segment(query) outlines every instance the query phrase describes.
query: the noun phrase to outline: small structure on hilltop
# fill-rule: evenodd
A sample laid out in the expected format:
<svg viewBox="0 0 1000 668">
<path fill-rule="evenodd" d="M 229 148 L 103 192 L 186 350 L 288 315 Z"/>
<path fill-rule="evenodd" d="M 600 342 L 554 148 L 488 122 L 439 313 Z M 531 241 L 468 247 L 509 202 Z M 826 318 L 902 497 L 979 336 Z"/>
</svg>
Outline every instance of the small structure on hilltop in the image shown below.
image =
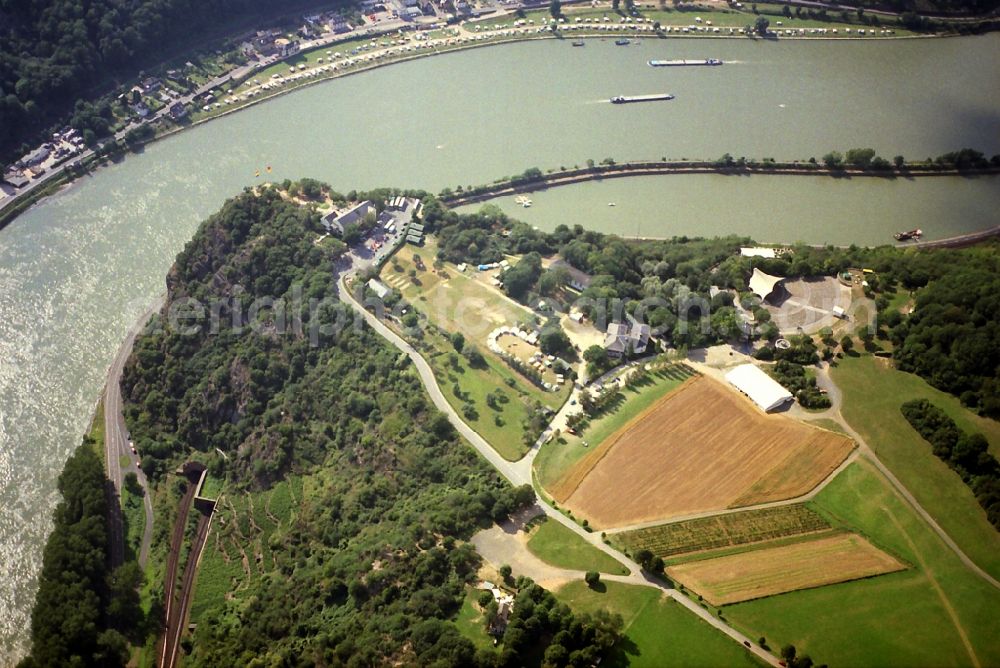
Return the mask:
<svg viewBox="0 0 1000 668">
<path fill-rule="evenodd" d="M 749 288 L 751 292 L 759 297 L 764 301 L 768 301 L 777 292 L 785 278 L 767 274 L 756 267 L 749 281 Z"/>
<path fill-rule="evenodd" d="M 377 279 L 373 278 L 368 281 L 367 285 L 376 295 L 380 299 L 384 300 L 391 291 L 389 287 Z"/>
<path fill-rule="evenodd" d="M 376 210 L 372 202 L 366 200 L 356 204 L 345 210 L 332 212 L 323 217 L 321 222 L 328 232 L 342 237 L 346 226 L 350 224 L 358 224 L 363 221 L 368 214 L 376 215 Z"/>
<path fill-rule="evenodd" d="M 782 406 L 793 399 L 793 395 L 780 384 L 756 366 L 748 363 L 738 366 L 725 374 L 726 380 L 738 390 L 749 398 L 765 412 L 770 412 Z"/>
</svg>

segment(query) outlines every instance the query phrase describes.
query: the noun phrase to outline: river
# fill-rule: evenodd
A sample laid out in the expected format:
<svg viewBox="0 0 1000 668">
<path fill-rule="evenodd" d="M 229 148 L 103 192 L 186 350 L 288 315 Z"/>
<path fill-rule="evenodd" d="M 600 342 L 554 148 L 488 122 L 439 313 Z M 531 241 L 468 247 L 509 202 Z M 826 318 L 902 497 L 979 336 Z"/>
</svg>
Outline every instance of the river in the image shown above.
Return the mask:
<svg viewBox="0 0 1000 668">
<path fill-rule="evenodd" d="M 30 610 L 62 464 L 86 428 L 107 367 L 127 329 L 164 286 L 163 275 L 200 220 L 219 207 L 224 198 L 255 182 L 254 171 L 272 165 L 271 179 L 317 177 L 343 190 L 388 185 L 434 189 L 489 181 L 531 167 L 584 164 L 588 158 L 715 158 L 723 153 L 783 159 L 818 157 L 829 150 L 871 145 L 883 154 L 925 157 L 963 146 L 1000 153 L 1000 34 L 977 38 L 855 42 L 780 42 L 693 39 L 652 41 L 624 47 L 590 39 L 582 50 L 554 40 L 492 47 L 427 58 L 312 87 L 160 141 L 34 207 L 0 233 L 0 565 L 0 665 L 10 664 L 25 650 Z M 609 185 L 626 213 L 628 188 L 648 193 L 659 189 L 685 199 L 683 229 L 670 222 L 661 226 L 636 203 L 639 233 L 661 237 L 677 230 L 744 231 L 765 240 L 800 239 L 797 230 L 819 203 L 852 213 L 887 197 L 879 212 L 911 212 L 907 201 L 923 192 L 940 213 L 934 236 L 965 230 L 963 206 L 982 211 L 996 210 L 996 182 L 943 179 L 896 185 L 857 180 L 831 198 L 827 181 L 706 176 L 605 184 L 539 195 L 530 215 L 541 226 L 569 220 L 578 199 L 605 214 Z M 729 64 L 717 68 L 649 69 L 647 58 L 723 57 Z M 674 92 L 674 102 L 621 106 L 605 102 L 611 95 Z M 807 236 L 835 243 L 878 240 L 853 225 Z M 748 216 L 740 227 L 730 226 L 707 200 L 739 200 Z M 907 226 L 895 219 L 880 230 Z M 673 221 L 669 205 L 659 219 Z"/>
</svg>

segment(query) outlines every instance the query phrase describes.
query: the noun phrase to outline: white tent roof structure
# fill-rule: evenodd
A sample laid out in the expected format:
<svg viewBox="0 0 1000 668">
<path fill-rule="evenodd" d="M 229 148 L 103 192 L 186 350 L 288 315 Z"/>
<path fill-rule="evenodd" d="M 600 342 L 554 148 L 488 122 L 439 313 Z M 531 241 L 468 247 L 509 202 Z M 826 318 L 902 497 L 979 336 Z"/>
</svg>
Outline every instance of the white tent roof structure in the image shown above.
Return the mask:
<svg viewBox="0 0 1000 668">
<path fill-rule="evenodd" d="M 755 365 L 749 363 L 738 366 L 725 374 L 726 380 L 737 389 L 746 395 L 764 411 L 768 412 L 777 408 L 793 398 L 791 393 Z"/>
<path fill-rule="evenodd" d="M 776 258 L 776 252 L 774 248 L 768 247 L 740 247 L 741 256 L 746 257 L 753 257 Z"/>
<path fill-rule="evenodd" d="M 773 276 L 765 273 L 759 269 L 755 268 L 749 282 L 750 291 L 764 300 L 773 292 L 778 284 L 784 280 L 784 277 Z"/>
</svg>

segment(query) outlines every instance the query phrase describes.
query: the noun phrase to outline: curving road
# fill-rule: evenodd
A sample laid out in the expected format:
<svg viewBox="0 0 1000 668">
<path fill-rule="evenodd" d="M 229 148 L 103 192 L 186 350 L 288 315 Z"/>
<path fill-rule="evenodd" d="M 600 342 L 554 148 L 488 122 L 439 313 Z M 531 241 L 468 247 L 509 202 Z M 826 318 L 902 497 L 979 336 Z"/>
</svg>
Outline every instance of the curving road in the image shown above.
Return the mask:
<svg viewBox="0 0 1000 668">
<path fill-rule="evenodd" d="M 444 413 L 455 428 L 491 465 L 514 485 L 531 484 L 532 480 L 531 461 L 533 457 L 529 455 L 516 462 L 510 462 L 502 458 L 485 439 L 467 425 L 447 401 L 440 389 L 430 366 L 413 347 L 362 306 L 348 288 L 346 281 L 351 275 L 345 275 L 341 283 L 341 298 L 376 332 L 408 356 L 413 363 L 421 381 L 437 409 Z M 745 647 L 749 651 L 772 666 L 780 666 L 778 659 L 755 644 L 751 639 L 715 617 L 685 596 L 656 578 L 646 575 L 636 563 L 602 541 L 599 534 L 589 533 L 573 521 L 540 499 L 537 504 L 545 515 L 569 529 L 598 549 L 625 565 L 632 573 L 628 576 L 619 576 L 622 582 L 658 588 L 709 624 Z"/>
<path fill-rule="evenodd" d="M 145 515 L 145 524 L 138 558 L 140 567 L 144 569 L 149 553 L 154 518 L 147 478 L 139 466 L 140 457 L 132 452 L 124 419 L 120 383 L 124 366 L 131 354 L 135 338 L 142 330 L 152 314 L 161 308 L 165 300 L 164 294 L 135 322 L 125 338 L 109 368 L 104 393 L 105 455 L 106 474 L 113 487 L 113 502 L 110 507 L 110 523 L 112 566 L 116 567 L 124 563 L 124 546 L 125 540 L 120 501 L 124 475 L 121 461 L 127 461 L 128 470 L 136 473 L 139 483 L 143 490 L 143 500 Z"/>
</svg>

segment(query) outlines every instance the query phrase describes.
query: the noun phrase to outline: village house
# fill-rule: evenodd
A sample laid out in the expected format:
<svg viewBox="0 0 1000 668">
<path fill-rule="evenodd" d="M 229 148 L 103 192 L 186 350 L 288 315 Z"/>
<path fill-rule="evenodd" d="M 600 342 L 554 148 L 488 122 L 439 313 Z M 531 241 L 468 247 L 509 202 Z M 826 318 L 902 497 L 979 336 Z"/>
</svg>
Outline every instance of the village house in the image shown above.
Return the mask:
<svg viewBox="0 0 1000 668">
<path fill-rule="evenodd" d="M 628 354 L 643 354 L 648 347 L 651 331 L 649 325 L 632 322 L 609 323 L 604 342 L 604 346 L 610 357 L 622 357 Z"/>
<path fill-rule="evenodd" d="M 590 286 L 593 277 L 581 270 L 571 265 L 564 259 L 558 259 L 551 264 L 552 269 L 560 268 L 566 271 L 568 278 L 568 285 L 576 291 L 581 292 Z"/>
<path fill-rule="evenodd" d="M 353 224 L 357 225 L 364 221 L 365 217 L 370 214 L 376 216 L 376 209 L 371 201 L 366 200 L 356 204 L 342 212 L 334 211 L 328 214 L 321 219 L 323 225 L 329 233 L 342 236 L 347 225 Z"/>
</svg>

